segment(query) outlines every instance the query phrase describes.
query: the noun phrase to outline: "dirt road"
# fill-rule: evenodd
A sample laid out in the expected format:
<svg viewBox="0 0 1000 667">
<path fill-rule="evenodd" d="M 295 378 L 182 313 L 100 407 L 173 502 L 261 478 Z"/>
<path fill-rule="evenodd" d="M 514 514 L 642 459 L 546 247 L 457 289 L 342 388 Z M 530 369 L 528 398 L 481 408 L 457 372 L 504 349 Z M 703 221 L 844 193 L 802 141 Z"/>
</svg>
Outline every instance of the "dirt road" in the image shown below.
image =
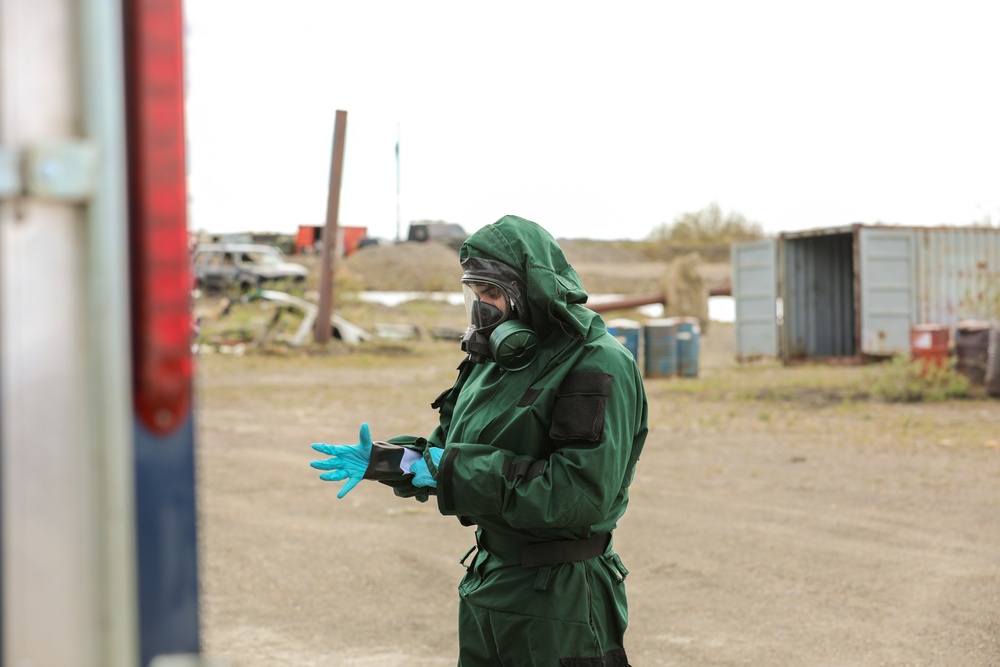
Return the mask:
<svg viewBox="0 0 1000 667">
<path fill-rule="evenodd" d="M 732 328 L 715 325 L 703 339 L 700 379 L 649 379 L 650 434 L 634 485 L 631 506 L 616 532 L 616 546 L 629 570 L 630 621 L 626 644 L 634 666 L 765 666 L 773 667 L 1000 666 L 1000 401 L 974 400 L 931 405 L 888 405 L 855 398 L 866 368 L 787 368 L 765 364 L 740 368 L 732 360 Z M 452 382 L 460 352 L 450 343 L 426 341 L 412 345 L 381 346 L 380 351 L 305 357 L 205 355 L 199 359 L 198 447 L 204 653 L 233 667 L 340 665 L 435 667 L 455 664 L 458 560 L 473 543 L 473 531 L 437 514 L 435 506 L 397 499 L 385 487 L 365 482 L 343 500 L 335 499 L 339 484 L 321 483 L 309 465 L 312 441 L 355 442 L 359 423 L 368 421 L 376 438 L 429 432 L 437 415 L 427 405 Z"/>
</svg>

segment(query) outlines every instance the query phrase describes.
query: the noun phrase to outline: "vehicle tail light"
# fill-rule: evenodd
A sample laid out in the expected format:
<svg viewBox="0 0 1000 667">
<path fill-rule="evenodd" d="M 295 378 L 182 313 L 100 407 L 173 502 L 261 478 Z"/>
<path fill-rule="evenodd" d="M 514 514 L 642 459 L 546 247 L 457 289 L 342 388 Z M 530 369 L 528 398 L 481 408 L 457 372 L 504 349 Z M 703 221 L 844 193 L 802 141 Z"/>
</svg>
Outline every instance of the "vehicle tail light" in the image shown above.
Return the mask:
<svg viewBox="0 0 1000 667">
<path fill-rule="evenodd" d="M 124 0 L 124 21 L 128 132 L 130 258 L 134 397 L 139 418 L 151 430 L 162 434 L 175 428 L 189 411 L 192 389 L 190 248 L 188 243 L 184 108 L 183 25 L 181 0 Z"/>
</svg>

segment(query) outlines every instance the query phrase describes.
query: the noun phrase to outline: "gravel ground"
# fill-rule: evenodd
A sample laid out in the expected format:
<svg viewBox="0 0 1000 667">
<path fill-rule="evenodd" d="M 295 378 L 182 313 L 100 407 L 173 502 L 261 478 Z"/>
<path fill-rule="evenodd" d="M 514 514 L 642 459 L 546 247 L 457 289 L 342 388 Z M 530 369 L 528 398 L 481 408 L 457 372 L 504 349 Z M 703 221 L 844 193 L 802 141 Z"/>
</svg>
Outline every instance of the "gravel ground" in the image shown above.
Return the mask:
<svg viewBox="0 0 1000 667">
<path fill-rule="evenodd" d="M 870 369 L 734 364 L 731 326 L 716 325 L 704 336 L 699 379 L 649 378 L 650 434 L 632 489 L 632 504 L 616 532 L 616 546 L 629 570 L 630 626 L 626 643 L 633 666 L 903 667 L 1000 666 L 1000 402 L 982 399 L 933 404 L 888 405 L 857 397 Z M 473 542 L 472 530 L 438 514 L 434 505 L 398 499 L 378 484 L 364 483 L 343 500 L 335 499 L 338 484 L 321 483 L 309 466 L 311 441 L 354 442 L 360 422 L 369 421 L 374 438 L 430 432 L 437 414 L 427 406 L 452 380 L 461 352 L 450 342 L 425 340 L 349 349 L 334 343 L 330 353 L 251 355 L 205 354 L 199 358 L 197 417 L 204 655 L 232 667 L 336 665 L 429 667 L 455 664 L 458 561 Z"/>
</svg>

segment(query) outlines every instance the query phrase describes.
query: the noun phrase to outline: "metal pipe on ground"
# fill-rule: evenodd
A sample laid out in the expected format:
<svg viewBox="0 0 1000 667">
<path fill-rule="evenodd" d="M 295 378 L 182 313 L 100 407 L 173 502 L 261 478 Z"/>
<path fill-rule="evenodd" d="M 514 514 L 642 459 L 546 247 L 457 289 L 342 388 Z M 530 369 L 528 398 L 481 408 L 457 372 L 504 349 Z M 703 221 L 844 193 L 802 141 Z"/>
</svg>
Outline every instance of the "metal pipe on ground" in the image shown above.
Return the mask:
<svg viewBox="0 0 1000 667">
<path fill-rule="evenodd" d="M 631 296 L 618 299 L 586 304 L 589 309 L 598 313 L 603 313 L 615 310 L 625 309 L 657 304 L 667 305 L 667 297 L 665 293 L 660 292 Z M 708 289 L 708 296 L 732 296 L 731 285 L 727 283 L 713 286 Z"/>
</svg>

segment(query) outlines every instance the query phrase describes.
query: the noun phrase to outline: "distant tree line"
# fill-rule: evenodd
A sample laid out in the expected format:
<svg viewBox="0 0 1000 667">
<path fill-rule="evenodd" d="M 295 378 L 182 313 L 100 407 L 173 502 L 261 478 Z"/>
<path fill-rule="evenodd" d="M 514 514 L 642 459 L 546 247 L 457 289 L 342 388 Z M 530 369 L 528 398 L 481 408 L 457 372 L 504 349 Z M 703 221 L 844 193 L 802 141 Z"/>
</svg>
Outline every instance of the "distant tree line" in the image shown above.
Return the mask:
<svg viewBox="0 0 1000 667">
<path fill-rule="evenodd" d="M 760 240 L 766 236 L 760 223 L 750 221 L 743 214 L 733 211 L 725 214 L 718 204 L 714 202 L 700 211 L 683 213 L 670 223 L 662 223 L 651 232 L 646 243 L 647 254 L 655 259 L 669 260 L 676 256 L 696 251 L 707 261 L 728 261 L 730 246 L 733 242 Z"/>
<path fill-rule="evenodd" d="M 736 212 L 723 213 L 718 204 L 714 202 L 700 211 L 683 213 L 671 223 L 663 223 L 653 230 L 649 240 L 684 245 L 696 245 L 726 243 L 756 240 L 765 237 L 761 224 L 748 220 L 743 214 Z"/>
</svg>

